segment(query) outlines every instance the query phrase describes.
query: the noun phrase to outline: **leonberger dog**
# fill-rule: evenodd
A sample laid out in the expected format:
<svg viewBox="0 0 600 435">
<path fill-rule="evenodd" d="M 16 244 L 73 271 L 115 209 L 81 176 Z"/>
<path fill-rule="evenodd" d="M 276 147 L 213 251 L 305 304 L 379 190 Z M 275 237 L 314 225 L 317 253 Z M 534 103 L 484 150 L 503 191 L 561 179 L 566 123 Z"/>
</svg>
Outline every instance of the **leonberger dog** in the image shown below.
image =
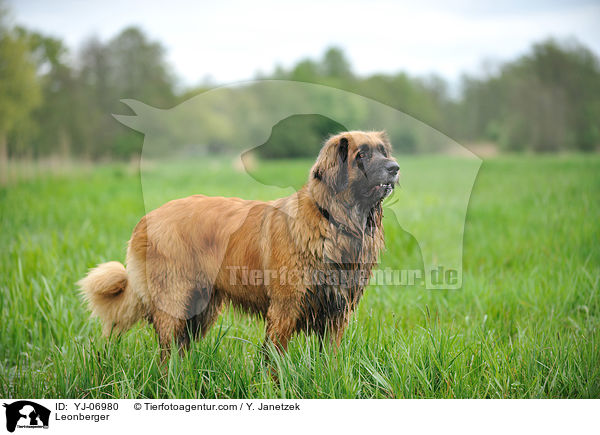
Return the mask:
<svg viewBox="0 0 600 435">
<path fill-rule="evenodd" d="M 392 155 L 392 147 L 385 132 L 350 131 L 331 136 L 324 144 L 310 172 L 307 183 L 293 195 L 268 202 L 198 195 L 171 201 L 144 216 L 135 227 L 128 245 L 126 267 L 117 261 L 97 265 L 79 284 L 93 314 L 102 319 L 104 335 L 125 331 L 140 319 L 147 319 L 156 329 L 164 360 L 169 355 L 173 339 L 180 349 L 185 349 L 192 339 L 206 334 L 225 305 L 232 305 L 266 320 L 265 344 L 272 343 L 280 353 L 285 351 L 289 340 L 297 331 L 313 332 L 339 345 L 351 314 L 356 307 L 384 245 L 382 218 L 382 200 L 390 195 L 398 181 L 399 167 Z"/>
</svg>

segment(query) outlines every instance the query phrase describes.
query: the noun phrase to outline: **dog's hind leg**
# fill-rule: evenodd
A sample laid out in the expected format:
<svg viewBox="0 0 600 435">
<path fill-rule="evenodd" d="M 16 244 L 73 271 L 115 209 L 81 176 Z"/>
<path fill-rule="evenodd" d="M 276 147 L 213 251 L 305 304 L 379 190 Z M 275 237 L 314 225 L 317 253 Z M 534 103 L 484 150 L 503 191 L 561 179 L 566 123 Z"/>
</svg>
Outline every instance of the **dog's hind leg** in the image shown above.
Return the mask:
<svg viewBox="0 0 600 435">
<path fill-rule="evenodd" d="M 200 337 L 204 337 L 213 325 L 221 311 L 224 299 L 222 291 L 216 290 L 202 289 L 201 291 L 195 290 L 188 306 L 188 317 L 186 321 L 186 330 L 188 342 L 192 338 L 196 339 Z M 206 303 L 201 302 L 203 298 L 207 298 Z"/>
<path fill-rule="evenodd" d="M 161 310 L 157 310 L 152 315 L 151 321 L 157 333 L 161 350 L 161 365 L 164 365 L 170 356 L 172 340 L 174 339 L 179 344 L 180 348 L 186 346 L 185 342 L 186 330 L 185 332 L 186 322 L 184 318 L 179 318 Z"/>
<path fill-rule="evenodd" d="M 270 343 L 274 345 L 277 351 L 282 354 L 286 351 L 289 340 L 297 328 L 297 316 L 292 315 L 293 310 L 290 310 L 292 304 L 288 303 L 287 304 L 275 303 L 272 302 L 267 312 L 266 319 L 267 323 L 266 328 L 266 334 L 262 350 L 266 361 L 269 365 L 269 371 L 271 378 L 275 384 L 279 383 L 279 378 L 276 367 L 271 364 L 268 347 Z"/>
</svg>

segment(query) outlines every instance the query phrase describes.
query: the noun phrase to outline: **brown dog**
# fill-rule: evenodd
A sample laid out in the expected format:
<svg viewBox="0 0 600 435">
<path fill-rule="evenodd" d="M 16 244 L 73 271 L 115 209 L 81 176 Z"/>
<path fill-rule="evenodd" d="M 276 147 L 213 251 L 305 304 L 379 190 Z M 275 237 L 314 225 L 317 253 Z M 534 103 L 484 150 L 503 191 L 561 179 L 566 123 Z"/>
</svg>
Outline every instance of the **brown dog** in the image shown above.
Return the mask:
<svg viewBox="0 0 600 435">
<path fill-rule="evenodd" d="M 93 313 L 102 319 L 105 333 L 125 331 L 142 318 L 152 322 L 166 358 L 172 338 L 182 347 L 188 346 L 191 337 L 205 335 L 226 302 L 263 317 L 267 322 L 265 343 L 271 342 L 281 351 L 285 350 L 290 337 L 297 331 L 312 331 L 323 337 L 326 331 L 338 345 L 352 312 L 358 303 L 383 246 L 382 200 L 390 194 L 398 179 L 398 165 L 391 155 L 391 146 L 385 133 L 353 131 L 332 136 L 324 145 L 310 173 L 308 183 L 294 195 L 269 202 L 197 195 L 172 201 L 147 214 L 135 227 L 127 250 L 127 269 L 118 262 L 104 263 L 92 270 L 79 283 Z"/>
</svg>

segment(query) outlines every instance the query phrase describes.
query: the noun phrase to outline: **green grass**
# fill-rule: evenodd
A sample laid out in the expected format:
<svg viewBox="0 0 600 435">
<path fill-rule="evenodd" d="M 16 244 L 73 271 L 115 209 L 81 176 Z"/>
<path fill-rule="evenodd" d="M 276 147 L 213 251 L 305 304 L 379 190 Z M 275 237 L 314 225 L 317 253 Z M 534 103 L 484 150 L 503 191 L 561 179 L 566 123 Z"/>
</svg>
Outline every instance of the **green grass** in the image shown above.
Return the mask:
<svg viewBox="0 0 600 435">
<path fill-rule="evenodd" d="M 194 343 L 185 357 L 173 356 L 165 376 L 158 363 L 158 346 L 152 327 L 141 323 L 120 338 L 102 339 L 98 321 L 90 320 L 74 284 L 95 263 L 124 259 L 125 248 L 132 229 L 145 210 L 139 175 L 125 166 L 111 165 L 69 171 L 66 175 L 48 174 L 0 190 L 0 313 L 0 397 L 131 398 L 135 397 L 210 398 L 272 397 L 311 398 L 600 398 L 600 160 L 599 156 L 503 157 L 483 162 L 471 199 L 464 236 L 464 286 L 458 291 L 431 291 L 420 288 L 369 286 L 336 354 L 328 345 L 322 352 L 315 337 L 295 336 L 286 355 L 274 358 L 280 382 L 274 383 L 258 351 L 263 338 L 264 324 L 229 309 L 204 341 Z M 265 199 L 275 197 L 278 190 L 248 181 L 248 176 L 220 163 L 191 175 L 185 169 L 145 182 L 148 204 L 193 193 L 222 194 Z M 422 265 L 418 243 L 386 216 L 387 249 L 381 266 Z M 258 172 L 275 180 L 281 174 L 305 177 L 308 162 L 290 162 L 265 165 Z M 442 175 L 446 166 L 443 160 L 429 167 L 432 177 Z"/>
</svg>

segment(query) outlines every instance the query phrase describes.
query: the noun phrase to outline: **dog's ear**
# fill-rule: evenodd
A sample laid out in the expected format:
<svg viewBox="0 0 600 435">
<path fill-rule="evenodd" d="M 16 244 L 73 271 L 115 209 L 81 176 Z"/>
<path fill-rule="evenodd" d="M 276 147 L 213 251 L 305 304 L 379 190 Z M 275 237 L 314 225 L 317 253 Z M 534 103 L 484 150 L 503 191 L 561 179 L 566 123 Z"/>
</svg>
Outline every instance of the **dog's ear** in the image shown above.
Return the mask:
<svg viewBox="0 0 600 435">
<path fill-rule="evenodd" d="M 346 189 L 348 185 L 348 141 L 346 137 L 342 137 L 339 142 L 337 148 L 337 163 L 336 168 L 337 174 L 336 178 L 334 182 L 334 190 L 338 193 Z"/>
<path fill-rule="evenodd" d="M 339 193 L 348 187 L 348 139 L 344 137 L 339 138 L 335 137 L 327 142 L 319 156 L 312 170 L 312 177 L 317 180 L 323 183 L 335 193 Z"/>
</svg>

